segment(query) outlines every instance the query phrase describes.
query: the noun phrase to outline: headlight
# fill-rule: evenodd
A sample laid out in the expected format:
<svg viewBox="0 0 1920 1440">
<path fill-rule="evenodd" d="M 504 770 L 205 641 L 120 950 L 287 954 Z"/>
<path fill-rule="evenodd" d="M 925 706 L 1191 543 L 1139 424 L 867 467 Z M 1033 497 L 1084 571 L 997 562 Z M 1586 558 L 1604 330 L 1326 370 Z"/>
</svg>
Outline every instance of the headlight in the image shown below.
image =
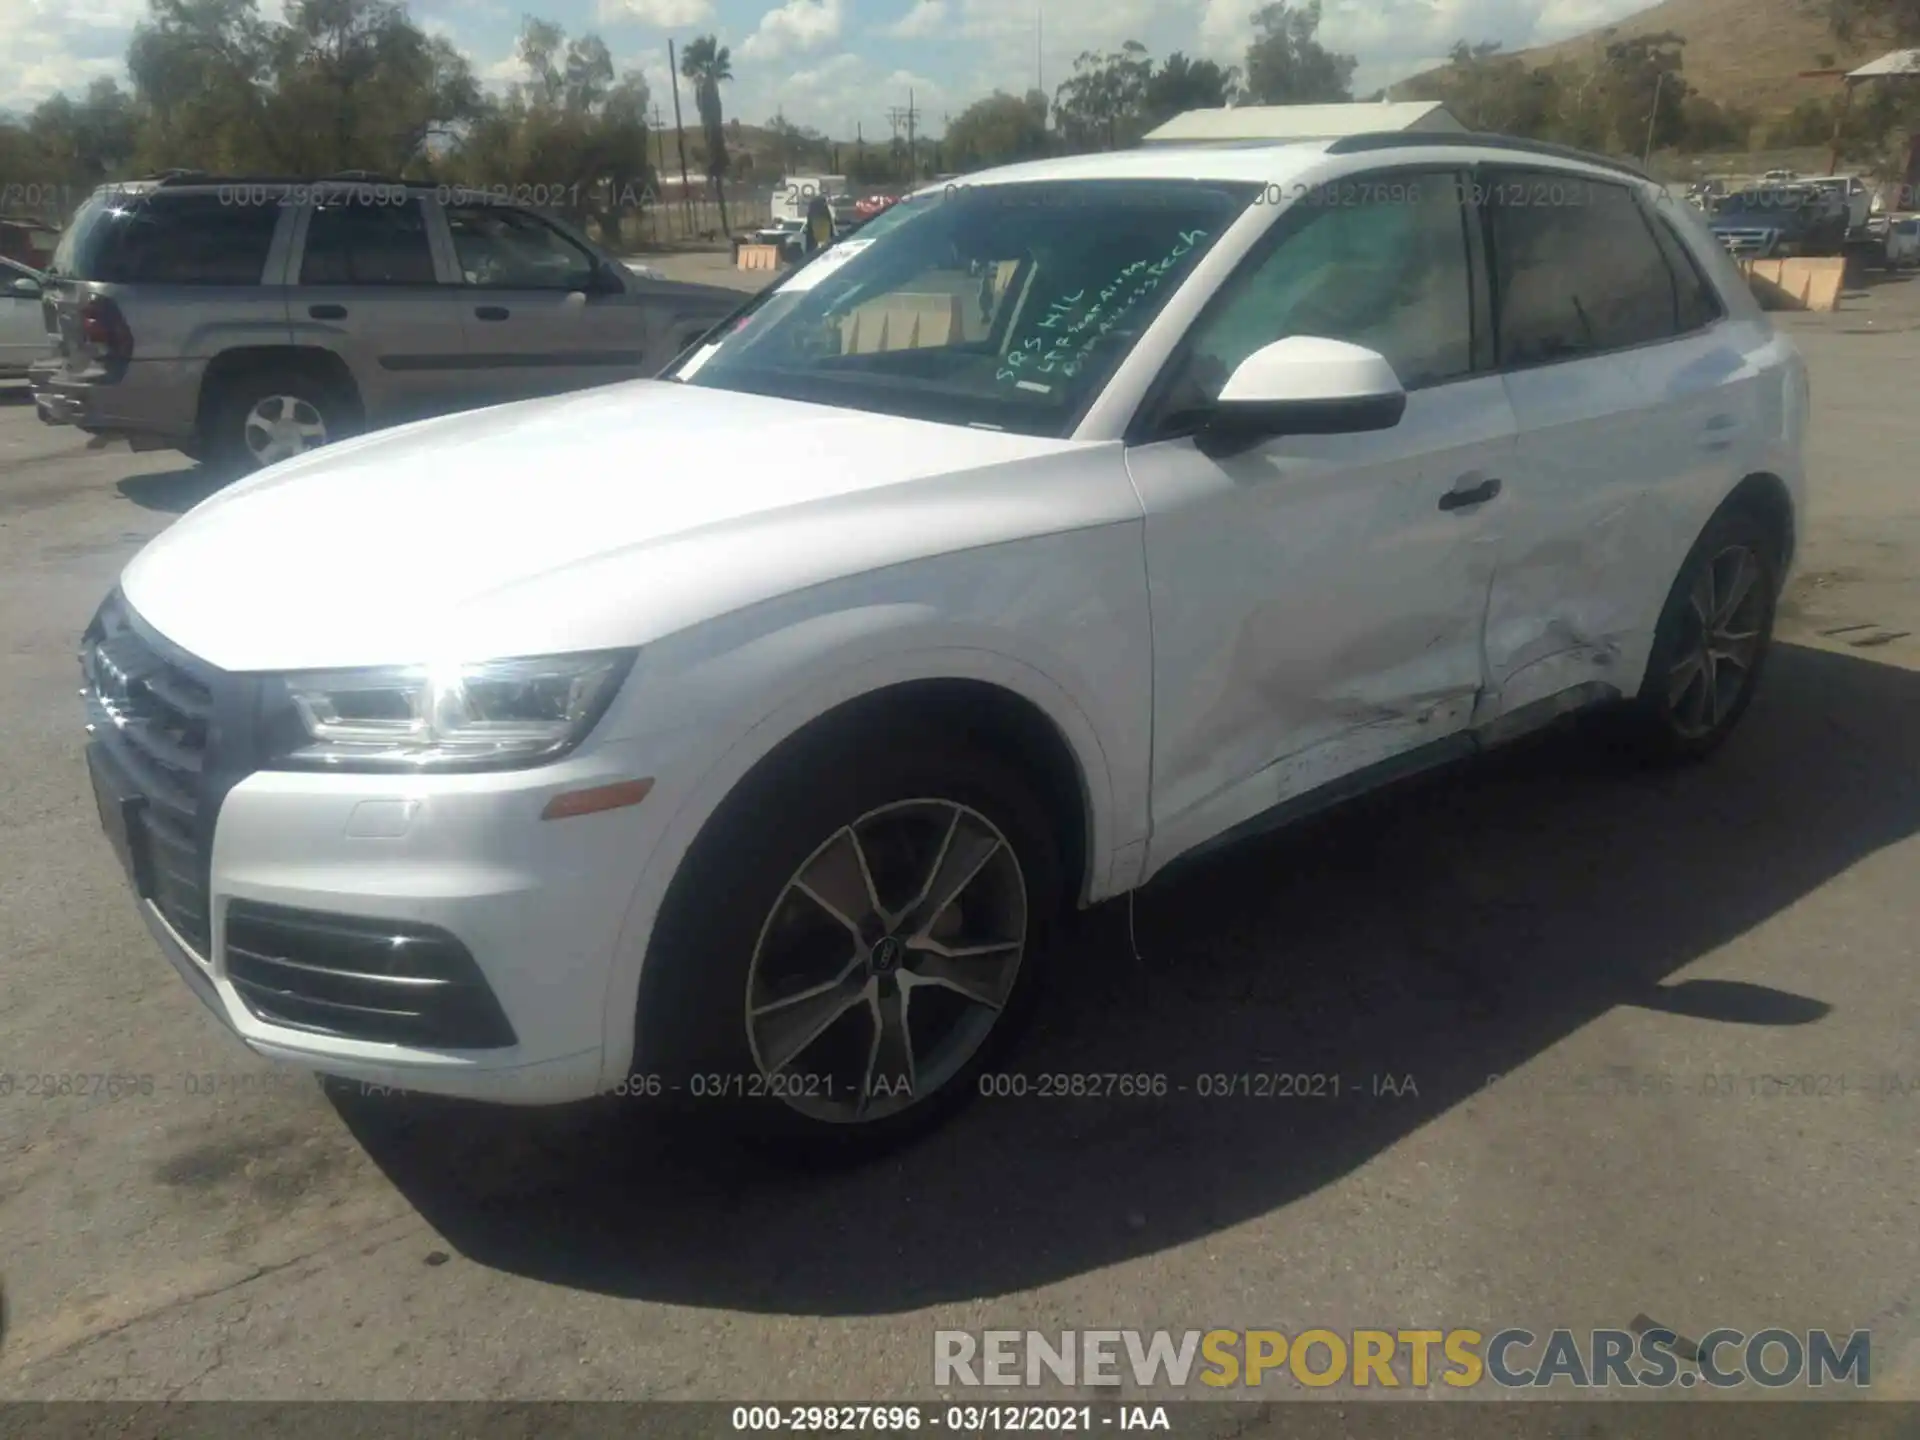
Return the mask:
<svg viewBox="0 0 1920 1440">
<path fill-rule="evenodd" d="M 268 764 L 282 768 L 364 770 L 456 770 L 520 768 L 556 759 L 578 744 L 603 714 L 633 662 L 633 651 L 603 651 L 448 666 L 312 672 L 279 676 L 268 685 L 262 736 Z"/>
</svg>

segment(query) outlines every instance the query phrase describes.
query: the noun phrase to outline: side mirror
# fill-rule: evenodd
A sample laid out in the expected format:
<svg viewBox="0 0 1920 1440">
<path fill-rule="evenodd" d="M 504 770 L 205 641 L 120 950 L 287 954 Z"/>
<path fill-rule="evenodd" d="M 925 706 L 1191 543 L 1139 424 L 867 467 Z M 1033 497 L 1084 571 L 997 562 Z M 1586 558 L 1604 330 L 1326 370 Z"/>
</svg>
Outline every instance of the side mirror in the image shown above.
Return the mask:
<svg viewBox="0 0 1920 1440">
<path fill-rule="evenodd" d="M 612 261 L 602 261 L 595 269 L 589 287 L 590 293 L 603 294 L 611 294 L 624 293 L 627 287 Z"/>
<path fill-rule="evenodd" d="M 1246 358 L 1229 378 L 1195 439 L 1202 452 L 1216 458 L 1249 448 L 1266 439 L 1286 435 L 1361 433 L 1392 428 L 1401 421 L 1408 398 L 1390 363 L 1377 352 L 1347 342 L 1312 336 L 1293 336 L 1267 345 Z"/>
<path fill-rule="evenodd" d="M 31 299 L 42 297 L 43 291 L 40 282 L 30 277 L 21 276 L 13 280 L 8 288 L 8 293 L 14 297 Z"/>
</svg>

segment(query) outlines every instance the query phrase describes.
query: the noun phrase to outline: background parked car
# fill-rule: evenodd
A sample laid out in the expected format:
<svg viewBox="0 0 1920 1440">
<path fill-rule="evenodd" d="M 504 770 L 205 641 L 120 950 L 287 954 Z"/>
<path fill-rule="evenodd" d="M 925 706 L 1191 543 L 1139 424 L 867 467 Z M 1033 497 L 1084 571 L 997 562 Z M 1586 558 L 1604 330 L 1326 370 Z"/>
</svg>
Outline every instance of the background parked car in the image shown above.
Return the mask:
<svg viewBox="0 0 1920 1440">
<path fill-rule="evenodd" d="M 189 175 L 103 188 L 74 216 L 47 272 L 45 312 L 56 353 L 31 369 L 41 419 L 249 470 L 341 436 L 430 415 L 652 375 L 740 302 L 735 290 L 667 281 L 619 263 L 554 216 L 497 201 L 482 192 L 361 178 L 309 181 Z"/>
<path fill-rule="evenodd" d="M 44 278 L 40 272 L 15 261 L 0 258 L 0 378 L 18 378 L 27 375 L 30 364 L 46 355 L 52 344 L 43 315 L 42 298 Z"/>
<path fill-rule="evenodd" d="M 0 216 L 0 258 L 13 260 L 36 270 L 43 270 L 49 262 L 58 242 L 60 232 L 58 227 L 32 216 Z"/>
<path fill-rule="evenodd" d="M 1885 264 L 1891 269 L 1908 269 L 1920 264 L 1920 216 L 1890 217 L 1884 240 Z"/>
<path fill-rule="evenodd" d="M 1720 201 L 1709 224 L 1726 249 L 1743 258 L 1771 258 L 1787 256 L 1830 256 L 1842 253 L 1849 219 L 1844 203 L 1810 186 L 1764 184 L 1731 193 Z"/>
</svg>

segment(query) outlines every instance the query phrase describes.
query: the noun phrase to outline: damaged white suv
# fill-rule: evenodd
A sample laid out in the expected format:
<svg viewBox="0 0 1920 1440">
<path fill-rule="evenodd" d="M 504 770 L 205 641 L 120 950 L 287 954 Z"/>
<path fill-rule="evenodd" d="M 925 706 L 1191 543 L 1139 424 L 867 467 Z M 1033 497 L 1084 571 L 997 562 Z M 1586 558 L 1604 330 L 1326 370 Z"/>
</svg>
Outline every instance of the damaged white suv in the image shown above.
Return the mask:
<svg viewBox="0 0 1920 1440">
<path fill-rule="evenodd" d="M 924 192 L 761 295 L 658 378 L 432 420 L 284 462 L 200 505 L 132 561 L 83 640 L 92 772 L 104 822 L 155 937 L 214 1015 L 261 1055 L 380 1085 L 534 1105 L 613 1092 L 699 1103 L 704 1119 L 818 1146 L 896 1140 L 969 1095 L 1032 990 L 1062 915 L 1140 886 L 1172 861 L 1382 779 L 1457 757 L 1581 707 L 1615 705 L 1657 755 L 1698 758 L 1726 737 L 1753 696 L 1800 523 L 1807 376 L 1693 211 L 1621 165 L 1493 136 L 1392 135 L 1260 147 L 1147 150 L 1034 163 Z"/>
</svg>

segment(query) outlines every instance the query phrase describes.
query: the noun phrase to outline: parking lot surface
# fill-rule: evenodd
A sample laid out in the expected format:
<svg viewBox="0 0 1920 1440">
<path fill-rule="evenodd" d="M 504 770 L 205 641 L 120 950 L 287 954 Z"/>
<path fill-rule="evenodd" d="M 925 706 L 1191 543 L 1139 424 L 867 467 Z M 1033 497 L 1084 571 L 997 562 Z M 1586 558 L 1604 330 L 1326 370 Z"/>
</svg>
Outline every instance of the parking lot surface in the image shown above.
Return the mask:
<svg viewBox="0 0 1920 1440">
<path fill-rule="evenodd" d="M 0 783 L 0 1076 L 0 1262 L 10 1326 L 0 1356 L 0 1396 L 15 1398 L 932 1398 L 932 1332 L 965 1329 L 1623 1326 L 1642 1313 L 1695 1338 L 1714 1327 L 1872 1330 L 1875 1395 L 1920 1394 L 1920 409 L 1920 286 L 1885 283 L 1831 315 L 1786 318 L 1813 367 L 1813 518 L 1770 672 L 1743 731 L 1705 768 L 1648 777 L 1573 739 L 1552 738 L 1375 799 L 1155 884 L 1090 916 L 1062 963 L 1062 985 L 1016 1062 L 1023 1072 L 1160 1074 L 1189 1091 L 1159 1099 L 986 1098 L 923 1145 L 868 1168 L 793 1175 L 707 1154 L 655 1132 L 640 1101 L 537 1114 L 335 1091 L 257 1060 L 216 1028 L 149 943 L 96 824 L 81 758 L 75 639 L 126 559 L 217 483 L 180 456 L 88 450 L 76 432 L 40 426 L 19 388 L 0 386 Z M 1338 1099 L 1199 1098 L 1198 1076 L 1337 1074 Z M 134 1076 L 133 1093 L 75 1095 L 59 1077 Z"/>
</svg>

